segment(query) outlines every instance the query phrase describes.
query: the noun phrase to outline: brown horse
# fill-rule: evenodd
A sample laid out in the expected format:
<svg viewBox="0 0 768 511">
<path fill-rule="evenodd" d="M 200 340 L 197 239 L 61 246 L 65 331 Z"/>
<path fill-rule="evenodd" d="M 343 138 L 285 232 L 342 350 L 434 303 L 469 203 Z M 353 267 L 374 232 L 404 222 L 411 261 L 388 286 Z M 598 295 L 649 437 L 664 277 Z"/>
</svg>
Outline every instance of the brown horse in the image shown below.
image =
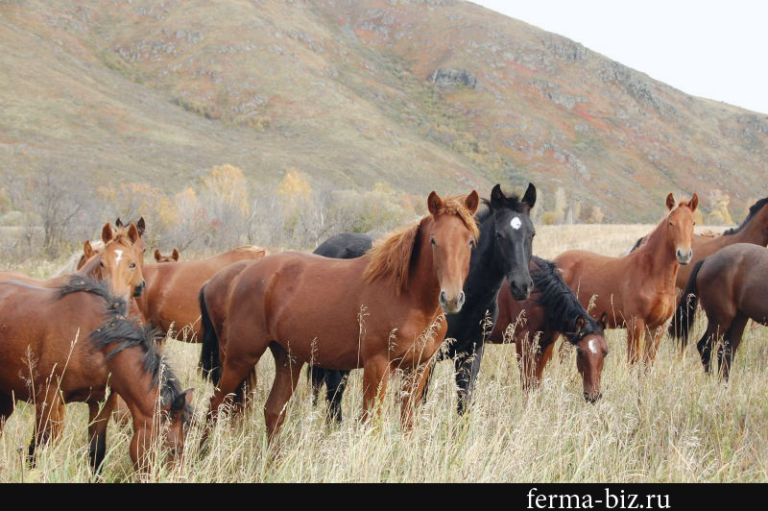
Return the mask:
<svg viewBox="0 0 768 511">
<path fill-rule="evenodd" d="M 718 363 L 723 378 L 727 381 L 735 353 L 739 346 L 747 323 L 750 319 L 768 327 L 768 291 L 765 284 L 768 280 L 768 250 L 753 244 L 742 243 L 726 247 L 695 265 L 683 296 L 688 306 L 683 308 L 680 334 L 685 345 L 689 336 L 690 320 L 699 300 L 708 319 L 707 329 L 697 345 L 705 371 L 710 372 L 712 348 L 716 340 L 721 342 L 718 352 Z"/>
<path fill-rule="evenodd" d="M 62 287 L 41 287 L 17 281 L 0 282 L 0 427 L 13 411 L 16 399 L 36 403 L 35 446 L 54 439 L 62 429 L 61 404 L 68 402 L 87 402 L 90 408 L 89 431 L 91 464 L 97 472 L 106 453 L 106 432 L 109 411 L 100 407 L 109 387 L 124 399 L 133 417 L 134 434 L 130 444 L 130 456 L 137 467 L 143 466 L 148 447 L 158 431 L 157 404 L 170 416 L 168 439 L 172 454 L 179 454 L 183 448 L 184 432 L 182 426 L 186 419 L 191 393 L 181 391 L 173 374 L 156 351 L 151 336 L 126 316 L 128 303 L 125 297 L 112 295 L 105 283 L 74 275 Z"/>
<path fill-rule="evenodd" d="M 220 270 L 233 263 L 245 260 L 250 261 L 263 258 L 267 254 L 266 250 L 255 246 L 243 246 L 204 260 L 176 261 L 144 266 L 144 276 L 147 286 L 144 294 L 137 299 L 138 306 L 146 320 L 166 335 L 175 328 L 176 339 L 192 342 L 200 342 L 200 312 L 198 296 L 203 284 Z"/>
<path fill-rule="evenodd" d="M 689 263 L 692 257 L 691 241 L 693 237 L 694 218 L 693 214 L 698 205 L 698 197 L 695 193 L 689 202 L 682 201 L 676 208 L 672 193 L 667 196 L 666 203 L 669 213 L 649 236 L 647 242 L 633 252 L 623 257 L 609 257 L 585 251 L 568 251 L 558 256 L 555 261 L 562 271 L 564 280 L 577 295 L 585 308 L 596 318 L 606 313 L 609 328 L 627 328 L 628 361 L 635 364 L 639 359 L 641 338 L 645 337 L 645 351 L 644 360 L 649 363 L 655 358 L 664 324 L 673 314 L 676 301 L 676 280 L 679 267 Z M 594 298 L 594 308 L 590 310 L 589 304 Z"/>
<path fill-rule="evenodd" d="M 604 360 L 608 353 L 608 347 L 603 335 L 607 317 L 604 312 L 598 323 L 587 313 L 575 295 L 562 279 L 554 263 L 534 256 L 530 264 L 530 272 L 534 282 L 534 291 L 529 299 L 521 302 L 513 299 L 508 285 L 502 285 L 497 299 L 499 312 L 494 328 L 487 342 L 492 343 L 515 342 L 523 390 L 528 391 L 538 387 L 544 368 L 551 357 L 554 346 L 561 333 L 576 349 L 577 368 L 582 377 L 584 398 L 590 402 L 595 402 L 602 396 L 600 383 Z"/>
<path fill-rule="evenodd" d="M 163 255 L 158 248 L 154 253 L 155 262 L 160 263 L 175 262 L 179 261 L 180 255 L 178 249 L 174 248 L 170 255 Z"/>
<path fill-rule="evenodd" d="M 749 243 L 765 247 L 768 246 L 768 196 L 758 201 L 749 208 L 749 213 L 742 223 L 737 227 L 726 230 L 721 236 L 709 231 L 702 232 L 694 236 L 692 243 L 693 257 L 689 265 L 681 267 L 677 275 L 676 285 L 680 290 L 684 289 L 689 282 L 693 266 L 699 261 L 708 257 L 726 246 L 739 243 Z M 639 239 L 632 251 L 644 243 L 647 237 Z"/>
<path fill-rule="evenodd" d="M 209 419 L 213 419 L 228 395 L 235 392 L 235 404 L 240 408 L 244 398 L 246 381 L 267 348 L 271 349 L 276 365 L 276 376 L 264 410 L 269 439 L 273 439 L 284 419 L 285 406 L 294 392 L 303 364 L 308 362 L 323 368 L 346 370 L 364 367 L 364 421 L 386 391 L 388 378 L 394 369 L 404 370 L 401 422 L 406 430 L 412 426 L 413 409 L 422 394 L 430 360 L 444 340 L 447 325 L 442 315 L 459 312 L 464 302 L 463 285 L 468 273 L 471 252 L 479 232 L 473 216 L 479 204 L 479 196 L 475 190 L 467 196 L 442 199 L 433 191 L 427 200 L 429 214 L 417 224 L 393 235 L 375 246 L 364 256 L 354 259 L 332 259 L 312 254 L 289 252 L 276 254 L 255 262 L 233 265 L 216 275 L 201 291 L 204 340 L 203 368 L 211 372 L 217 387 L 211 401 Z"/>
</svg>

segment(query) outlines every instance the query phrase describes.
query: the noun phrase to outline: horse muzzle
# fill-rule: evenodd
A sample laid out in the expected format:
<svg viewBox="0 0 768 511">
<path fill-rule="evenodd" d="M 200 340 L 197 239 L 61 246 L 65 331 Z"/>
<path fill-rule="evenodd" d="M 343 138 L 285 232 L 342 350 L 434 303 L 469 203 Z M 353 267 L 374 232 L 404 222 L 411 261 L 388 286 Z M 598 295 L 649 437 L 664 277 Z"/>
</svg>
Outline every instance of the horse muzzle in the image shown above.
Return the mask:
<svg viewBox="0 0 768 511">
<path fill-rule="evenodd" d="M 439 300 L 441 307 L 446 314 L 455 314 L 459 312 L 462 308 L 465 302 L 465 294 L 462 290 L 454 297 L 449 299 L 447 294 L 445 291 L 441 291 L 440 295 Z"/>
<path fill-rule="evenodd" d="M 602 393 L 600 392 L 584 392 L 584 397 L 587 402 L 591 404 L 594 404 L 602 398 Z"/>
<path fill-rule="evenodd" d="M 141 296 L 146 286 L 146 281 L 141 281 L 143 282 L 139 285 L 134 287 L 133 298 L 137 298 Z"/>
<path fill-rule="evenodd" d="M 517 301 L 524 301 L 529 298 L 533 288 L 533 281 L 529 277 L 528 281 L 522 284 L 519 283 L 514 280 L 510 280 L 510 291 L 513 297 Z"/>
<path fill-rule="evenodd" d="M 692 253 L 693 255 L 692 249 L 688 248 L 690 249 L 685 250 L 679 249 L 676 250 L 676 255 L 678 262 L 682 265 L 686 265 L 690 263 L 692 259 Z"/>
</svg>

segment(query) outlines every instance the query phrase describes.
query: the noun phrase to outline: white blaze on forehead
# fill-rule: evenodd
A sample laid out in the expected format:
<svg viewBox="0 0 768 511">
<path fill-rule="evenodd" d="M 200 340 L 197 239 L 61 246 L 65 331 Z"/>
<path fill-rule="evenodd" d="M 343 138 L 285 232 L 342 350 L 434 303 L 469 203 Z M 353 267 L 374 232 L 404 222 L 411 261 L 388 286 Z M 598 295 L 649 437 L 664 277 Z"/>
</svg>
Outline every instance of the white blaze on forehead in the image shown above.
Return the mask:
<svg viewBox="0 0 768 511">
<path fill-rule="evenodd" d="M 522 223 L 519 217 L 515 217 L 511 220 L 510 224 L 513 229 L 517 230 L 521 228 Z"/>
<path fill-rule="evenodd" d="M 590 351 L 594 354 L 598 354 L 597 345 L 595 344 L 597 344 L 595 339 L 590 339 L 588 342 L 588 346 Z"/>
<path fill-rule="evenodd" d="M 120 262 L 122 257 L 123 251 L 124 250 L 115 250 L 116 256 L 117 256 L 116 259 L 117 262 Z"/>
</svg>

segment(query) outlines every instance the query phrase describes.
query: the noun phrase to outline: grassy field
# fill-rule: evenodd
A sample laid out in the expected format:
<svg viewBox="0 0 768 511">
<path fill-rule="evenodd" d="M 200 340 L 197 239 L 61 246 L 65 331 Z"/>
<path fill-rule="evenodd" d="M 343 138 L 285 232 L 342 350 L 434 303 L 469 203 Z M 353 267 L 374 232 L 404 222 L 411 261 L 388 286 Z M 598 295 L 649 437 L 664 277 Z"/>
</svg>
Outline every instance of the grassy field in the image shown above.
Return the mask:
<svg viewBox="0 0 768 511">
<path fill-rule="evenodd" d="M 650 369 L 629 368 L 625 361 L 625 332 L 610 331 L 608 340 L 611 350 L 603 376 L 604 399 L 594 405 L 585 404 L 572 350 L 569 346 L 549 366 L 541 389 L 527 396 L 521 392 L 513 347 L 491 346 L 486 353 L 472 414 L 460 419 L 455 413 L 455 400 L 450 363 L 438 366 L 430 401 L 419 413 L 413 433 L 400 432 L 396 385 L 393 380 L 381 419 L 365 426 L 351 419 L 339 427 L 327 427 L 321 407 L 313 408 L 304 377 L 292 402 L 278 449 L 268 449 L 261 409 L 271 384 L 272 360 L 267 354 L 261 363 L 253 410 L 241 420 L 222 419 L 215 429 L 204 453 L 198 447 L 202 429 L 198 423 L 190 430 L 185 458 L 177 467 L 154 466 L 149 481 L 270 481 L 322 481 L 489 482 L 498 481 L 639 482 L 768 481 L 768 329 L 748 327 L 728 386 L 704 374 L 693 344 L 681 353 L 670 339 L 665 339 L 655 364 Z M 22 460 L 33 429 L 33 409 L 21 403 L 0 437 L 0 481 L 90 481 L 86 439 L 87 412 L 84 404 L 70 404 L 63 442 L 41 449 L 37 468 L 31 470 Z M 650 226 L 593 226 L 539 227 L 535 244 L 539 255 L 550 257 L 568 248 L 586 248 L 609 254 L 621 253 Z M 197 374 L 198 347 L 170 341 L 166 351 L 182 383 L 196 388 L 197 417 L 202 419 L 212 389 Z M 104 475 L 106 481 L 136 481 L 127 452 L 130 428 L 112 423 Z M 343 408 L 348 420 L 359 416 L 361 405 L 360 374 L 352 376 Z"/>
</svg>

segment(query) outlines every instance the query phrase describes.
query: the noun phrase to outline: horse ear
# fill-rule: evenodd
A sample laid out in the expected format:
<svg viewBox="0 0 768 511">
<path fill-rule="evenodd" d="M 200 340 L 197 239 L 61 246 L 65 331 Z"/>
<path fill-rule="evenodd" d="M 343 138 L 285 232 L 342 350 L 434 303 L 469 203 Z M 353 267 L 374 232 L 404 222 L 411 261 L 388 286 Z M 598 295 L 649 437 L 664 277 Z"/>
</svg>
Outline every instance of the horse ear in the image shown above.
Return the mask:
<svg viewBox="0 0 768 511">
<path fill-rule="evenodd" d="M 174 248 L 174 249 L 171 256 L 174 261 L 178 261 L 180 257 L 180 253 L 179 253 L 178 249 Z"/>
<path fill-rule="evenodd" d="M 145 221 L 143 217 L 142 215 L 136 224 L 137 226 L 139 236 L 143 236 L 143 235 L 145 231 Z"/>
<path fill-rule="evenodd" d="M 102 231 L 102 240 L 105 245 L 111 241 L 114 237 L 114 232 L 111 225 L 112 224 L 106 223 L 103 228 Z"/>
<path fill-rule="evenodd" d="M 156 249 L 154 253 L 154 257 L 157 262 L 160 262 L 162 256 L 159 250 L 160 249 Z"/>
<path fill-rule="evenodd" d="M 117 218 L 115 222 L 115 226 L 119 229 L 123 227 L 124 226 L 120 218 L 121 217 L 117 217 Z"/>
<path fill-rule="evenodd" d="M 135 224 L 131 223 L 128 228 L 128 236 L 132 243 L 136 243 L 140 237 L 140 235 L 138 231 L 138 229 Z"/>
<path fill-rule="evenodd" d="M 507 199 L 504 195 L 504 192 L 501 191 L 501 185 L 497 184 L 491 191 L 491 209 L 499 209 L 503 208 L 505 203 Z"/>
<path fill-rule="evenodd" d="M 475 214 L 479 205 L 479 196 L 477 191 L 473 190 L 465 199 L 464 203 L 466 208 L 471 215 Z"/>
<path fill-rule="evenodd" d="M 428 204 L 428 209 L 431 215 L 435 215 L 442 209 L 443 205 L 443 201 L 435 191 L 432 191 L 429 195 L 427 200 Z"/>
<path fill-rule="evenodd" d="M 586 320 L 583 316 L 579 316 L 576 320 L 575 322 L 576 332 L 578 332 L 582 330 L 586 324 Z"/>
<path fill-rule="evenodd" d="M 607 329 L 608 321 L 608 316 L 607 312 L 603 312 L 600 317 L 598 321 L 598 324 L 601 328 L 603 330 Z"/>
<path fill-rule="evenodd" d="M 192 404 L 195 389 L 191 388 L 184 391 L 177 396 L 176 396 L 171 404 L 170 410 L 173 412 L 178 412 L 184 410 L 185 407 Z"/>
<path fill-rule="evenodd" d="M 694 193 L 690 201 L 689 202 L 689 206 L 692 211 L 696 211 L 699 201 L 699 199 L 697 193 Z"/>
<path fill-rule="evenodd" d="M 522 200 L 523 203 L 527 204 L 529 209 L 532 209 L 536 203 L 537 195 L 536 187 L 530 182 Z"/>
<path fill-rule="evenodd" d="M 667 197 L 666 200 L 666 205 L 669 211 L 673 209 L 675 205 L 675 201 L 673 193 L 670 192 Z"/>
<path fill-rule="evenodd" d="M 86 260 L 91 258 L 93 256 L 94 252 L 92 246 L 91 247 L 90 241 L 85 241 L 83 251 L 84 256 Z"/>
</svg>

